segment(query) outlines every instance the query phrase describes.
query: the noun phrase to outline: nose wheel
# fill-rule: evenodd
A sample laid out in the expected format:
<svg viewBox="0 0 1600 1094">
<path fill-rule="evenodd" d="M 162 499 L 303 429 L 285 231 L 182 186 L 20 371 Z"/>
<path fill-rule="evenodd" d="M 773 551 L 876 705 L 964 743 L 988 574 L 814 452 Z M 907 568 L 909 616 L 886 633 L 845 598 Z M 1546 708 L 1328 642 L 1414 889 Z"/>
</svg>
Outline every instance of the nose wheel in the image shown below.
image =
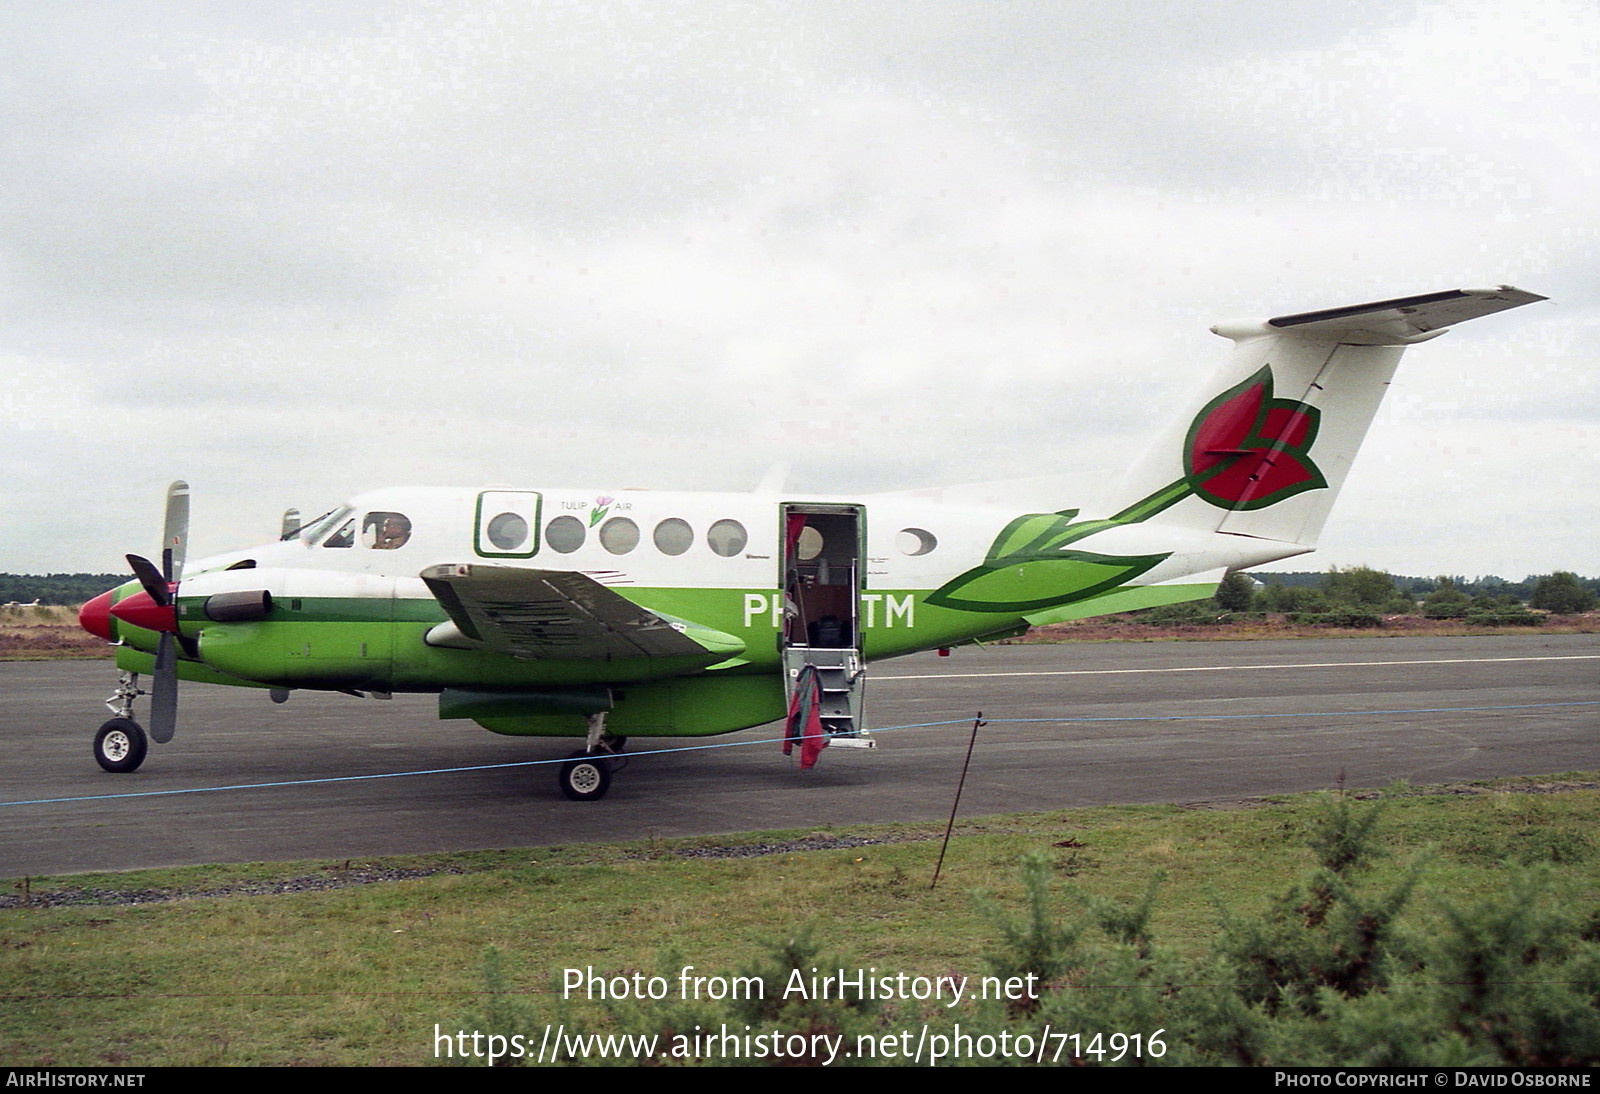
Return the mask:
<svg viewBox="0 0 1600 1094">
<path fill-rule="evenodd" d="M 138 723 L 129 718 L 118 717 L 109 720 L 102 725 L 94 740 L 94 757 L 105 772 L 124 773 L 135 771 L 142 763 L 147 753 L 148 744 L 145 732 Z"/>
</svg>

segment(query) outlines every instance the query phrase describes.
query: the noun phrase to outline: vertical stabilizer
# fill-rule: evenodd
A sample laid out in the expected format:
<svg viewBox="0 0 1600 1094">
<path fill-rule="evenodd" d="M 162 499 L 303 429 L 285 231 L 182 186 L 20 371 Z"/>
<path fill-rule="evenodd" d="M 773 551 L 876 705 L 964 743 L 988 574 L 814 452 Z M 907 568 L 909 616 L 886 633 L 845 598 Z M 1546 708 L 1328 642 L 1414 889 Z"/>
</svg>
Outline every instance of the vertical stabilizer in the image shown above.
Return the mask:
<svg viewBox="0 0 1600 1094">
<path fill-rule="evenodd" d="M 1201 531 L 1218 531 L 1313 547 L 1406 346 L 1437 336 L 1453 324 L 1546 298 L 1505 286 L 1496 289 L 1456 290 L 1247 322 L 1219 324 L 1211 329 L 1236 343 L 1226 365 L 1131 470 L 1117 496 L 1124 508 L 1113 519 L 1156 522 Z"/>
</svg>

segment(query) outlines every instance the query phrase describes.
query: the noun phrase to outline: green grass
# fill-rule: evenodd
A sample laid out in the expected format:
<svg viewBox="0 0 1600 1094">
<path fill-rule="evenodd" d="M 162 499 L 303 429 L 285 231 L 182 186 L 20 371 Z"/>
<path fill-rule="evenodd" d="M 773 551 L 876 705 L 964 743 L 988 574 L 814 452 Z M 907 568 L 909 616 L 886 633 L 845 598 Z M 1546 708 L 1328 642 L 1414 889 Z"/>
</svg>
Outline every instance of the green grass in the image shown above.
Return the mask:
<svg viewBox="0 0 1600 1094">
<path fill-rule="evenodd" d="M 1202 953 L 1216 934 L 1219 902 L 1240 913 L 1256 912 L 1310 865 L 1303 837 L 1319 804 L 1303 795 L 1234 810 L 1188 810 L 1170 806 L 1123 807 L 973 819 L 960 824 L 937 889 L 928 889 L 939 837 L 933 825 L 830 829 L 826 834 L 886 840 L 871 846 L 733 858 L 684 857 L 683 851 L 799 839 L 799 832 L 387 859 L 371 863 L 304 863 L 175 869 L 30 880 L 31 898 L 88 890 L 141 893 L 157 901 L 0 910 L 0 1059 L 11 1065 L 413 1064 L 431 1062 L 433 1029 L 488 1029 L 492 1011 L 513 1012 L 521 1025 L 564 1020 L 593 1028 L 602 1020 L 596 1007 L 561 1001 L 554 989 L 562 968 L 591 966 L 606 973 L 694 964 L 701 973 L 733 975 L 759 958 L 769 943 L 809 927 L 828 964 L 930 975 L 981 975 L 997 933 L 992 916 L 1021 909 L 1018 858 L 1041 849 L 1051 857 L 1059 883 L 1082 893 L 1137 901 L 1155 872 L 1165 872 L 1153 920 L 1154 937 L 1186 954 Z M 1387 790 L 1375 882 L 1401 877 L 1418 854 L 1428 853 L 1413 917 L 1425 924 L 1448 901 L 1501 891 L 1522 864 L 1550 863 L 1557 897 L 1575 909 L 1600 907 L 1596 841 L 1600 791 L 1549 788 L 1549 784 L 1594 783 L 1592 773 L 1547 780 L 1504 780 L 1465 792 L 1427 793 L 1399 784 Z M 306 877 L 340 886 L 320 892 L 242 893 Z M 359 883 L 367 869 L 433 871 L 429 876 Z M 484 966 L 493 950 L 505 994 L 490 993 Z M 10 879 L 0 895 L 22 896 L 21 879 Z M 1064 892 L 1056 900 L 1064 914 L 1080 906 Z"/>
</svg>

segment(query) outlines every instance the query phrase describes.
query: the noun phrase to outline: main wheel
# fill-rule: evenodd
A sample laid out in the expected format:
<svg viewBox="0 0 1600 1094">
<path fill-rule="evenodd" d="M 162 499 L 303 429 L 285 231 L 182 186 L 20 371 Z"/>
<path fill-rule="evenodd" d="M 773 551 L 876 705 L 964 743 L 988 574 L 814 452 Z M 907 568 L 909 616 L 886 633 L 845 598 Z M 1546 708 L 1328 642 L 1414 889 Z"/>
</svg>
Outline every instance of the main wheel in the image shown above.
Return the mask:
<svg viewBox="0 0 1600 1094">
<path fill-rule="evenodd" d="M 595 801 L 604 797 L 608 790 L 611 779 L 610 765 L 605 759 L 579 752 L 559 767 L 558 782 L 563 795 L 573 801 Z"/>
<path fill-rule="evenodd" d="M 147 752 L 147 739 L 143 728 L 131 719 L 113 718 L 102 725 L 94 740 L 94 755 L 100 766 L 107 772 L 120 773 L 132 772 L 142 764 Z"/>
</svg>

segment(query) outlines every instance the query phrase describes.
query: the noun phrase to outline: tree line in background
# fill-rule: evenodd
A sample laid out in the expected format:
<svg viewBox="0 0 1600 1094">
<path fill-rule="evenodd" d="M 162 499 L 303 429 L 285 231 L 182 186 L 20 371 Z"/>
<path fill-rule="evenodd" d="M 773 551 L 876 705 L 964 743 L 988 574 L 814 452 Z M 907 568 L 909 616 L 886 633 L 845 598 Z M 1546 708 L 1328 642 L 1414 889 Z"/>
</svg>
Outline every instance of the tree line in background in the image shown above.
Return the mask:
<svg viewBox="0 0 1600 1094">
<path fill-rule="evenodd" d="M 1489 596 L 1511 596 L 1525 604 L 1530 602 L 1539 584 L 1549 578 L 1561 575 L 1530 575 L 1514 582 L 1496 575 L 1488 575 L 1473 579 L 1460 575 L 1450 575 L 1425 578 L 1379 573 L 1389 580 L 1397 591 L 1416 600 L 1436 591 L 1442 586 L 1452 586 L 1470 597 Z M 1289 587 L 1325 588 L 1333 574 L 1372 574 L 1370 567 L 1360 566 L 1342 572 L 1336 567 L 1330 572 L 1291 572 L 1251 575 L 1264 584 L 1278 584 Z M 1600 578 L 1584 578 L 1567 572 L 1578 584 L 1600 595 Z"/>
<path fill-rule="evenodd" d="M 0 574 L 0 605 L 38 603 L 42 605 L 65 605 L 76 606 L 128 580 L 130 576 L 122 574 L 52 573 L 47 575 L 15 574 Z"/>
<path fill-rule="evenodd" d="M 1198 605 L 1230 612 L 1283 613 L 1296 621 L 1375 625 L 1385 616 L 1416 615 L 1432 619 L 1455 619 L 1505 625 L 1538 623 L 1544 613 L 1568 615 L 1590 611 L 1600 604 L 1600 580 L 1565 572 L 1531 576 L 1515 583 L 1493 575 L 1472 581 L 1460 576 L 1441 576 L 1431 579 L 1396 576 L 1363 566 L 1320 573 L 1267 574 L 1264 581 L 1242 573 L 1230 574 L 1219 587 L 1211 605 Z"/>
</svg>

